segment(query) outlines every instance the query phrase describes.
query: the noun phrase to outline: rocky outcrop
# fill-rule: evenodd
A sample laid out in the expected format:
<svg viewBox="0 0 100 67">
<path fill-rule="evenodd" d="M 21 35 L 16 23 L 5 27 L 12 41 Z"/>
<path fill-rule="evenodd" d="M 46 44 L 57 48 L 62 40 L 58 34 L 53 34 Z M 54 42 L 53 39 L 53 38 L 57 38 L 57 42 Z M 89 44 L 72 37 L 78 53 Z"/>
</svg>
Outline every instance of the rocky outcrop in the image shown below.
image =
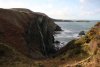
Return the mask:
<svg viewBox="0 0 100 67">
<path fill-rule="evenodd" d="M 54 41 L 54 39 L 53 35 L 55 30 L 57 25 L 53 22 L 53 20 L 46 15 L 45 14 L 33 12 L 27 9 L 17 8 L 13 8 L 15 9 L 0 9 L 0 43 L 3 43 L 8 45 L 12 47 L 23 54 L 30 57 L 35 58 L 44 58 L 56 52 L 54 46 L 55 45 L 52 45 Z"/>
<path fill-rule="evenodd" d="M 79 36 L 85 35 L 85 32 L 84 31 L 80 31 L 79 34 Z"/>
</svg>

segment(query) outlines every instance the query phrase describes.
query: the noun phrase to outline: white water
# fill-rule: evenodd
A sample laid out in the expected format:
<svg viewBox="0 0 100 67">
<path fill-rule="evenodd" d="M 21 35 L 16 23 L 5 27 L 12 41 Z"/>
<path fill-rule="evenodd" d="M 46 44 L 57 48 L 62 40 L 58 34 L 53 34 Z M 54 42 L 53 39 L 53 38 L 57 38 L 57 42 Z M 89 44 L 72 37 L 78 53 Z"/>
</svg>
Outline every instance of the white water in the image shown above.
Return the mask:
<svg viewBox="0 0 100 67">
<path fill-rule="evenodd" d="M 93 27 L 96 23 L 97 22 L 54 22 L 57 24 L 61 27 L 63 31 L 57 31 L 57 33 L 58 34 L 54 35 L 55 39 L 55 41 L 60 41 L 60 44 L 56 45 L 56 47 L 60 47 L 59 48 L 64 46 L 65 45 L 70 41 L 76 38 L 79 38 L 78 35 L 80 31 L 85 31 L 86 32 L 90 30 L 92 26 Z"/>
</svg>

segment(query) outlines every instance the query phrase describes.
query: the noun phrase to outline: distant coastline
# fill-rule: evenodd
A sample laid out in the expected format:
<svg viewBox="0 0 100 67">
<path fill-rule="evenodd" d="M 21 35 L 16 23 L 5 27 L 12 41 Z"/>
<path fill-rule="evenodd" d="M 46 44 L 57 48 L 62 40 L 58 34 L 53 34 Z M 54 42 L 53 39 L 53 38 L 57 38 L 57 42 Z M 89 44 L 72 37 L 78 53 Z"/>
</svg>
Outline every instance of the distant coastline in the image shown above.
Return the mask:
<svg viewBox="0 0 100 67">
<path fill-rule="evenodd" d="M 72 20 L 60 19 L 52 19 L 56 22 L 88 22 L 97 21 L 95 22 L 99 21 L 100 21 L 100 20 Z"/>
</svg>

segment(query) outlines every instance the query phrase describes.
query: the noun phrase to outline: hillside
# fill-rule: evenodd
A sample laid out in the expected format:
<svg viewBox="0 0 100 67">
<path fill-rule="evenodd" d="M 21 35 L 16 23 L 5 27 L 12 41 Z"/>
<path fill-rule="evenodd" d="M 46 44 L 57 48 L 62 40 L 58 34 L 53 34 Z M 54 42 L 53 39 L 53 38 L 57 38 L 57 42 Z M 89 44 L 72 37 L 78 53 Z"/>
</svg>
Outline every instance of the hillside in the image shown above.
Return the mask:
<svg viewBox="0 0 100 67">
<path fill-rule="evenodd" d="M 100 22 L 98 22 L 95 26 L 91 28 L 91 30 L 87 32 L 85 36 L 83 36 L 78 39 L 74 39 L 67 44 L 63 47 L 57 51 L 55 49 L 54 44 L 53 46 L 54 40 L 53 36 L 55 30 L 61 30 L 59 26 L 54 23 L 52 19 L 51 19 L 47 16 L 45 14 L 33 12 L 29 10 L 25 9 L 0 9 L 0 67 L 99 67 L 100 65 L 100 57 L 99 59 L 100 53 Z"/>
<path fill-rule="evenodd" d="M 58 56 L 46 59 L 37 60 L 33 60 L 23 55 L 19 52 L 18 52 L 14 49 L 13 48 L 8 46 L 9 45 L 3 44 L 1 42 L 0 47 L 0 53 L 3 53 L 2 55 L 0 54 L 0 66 L 2 67 L 6 67 L 4 66 L 9 67 L 70 67 L 68 66 L 73 67 L 99 67 L 100 65 L 100 57 L 99 59 L 100 53 L 100 36 L 99 38 L 100 32 L 99 34 L 100 30 L 100 23 L 99 23 L 95 25 L 85 36 L 80 38 L 81 39 L 75 40 L 73 40 L 66 45 L 69 45 L 69 47 L 67 46 L 64 47 L 62 51 L 62 48 L 57 55 Z M 84 38 L 88 37 L 86 36 L 89 36 L 88 39 L 84 39 Z M 95 36 L 99 35 L 98 36 L 98 37 Z M 96 34 L 93 34 L 94 33 Z M 94 47 L 95 46 L 97 47 Z"/>
<path fill-rule="evenodd" d="M 0 8 L 0 43 L 4 43 L 12 47 L 26 56 L 30 57 L 31 58 L 37 59 L 41 58 L 45 58 L 51 54 L 55 53 L 56 51 L 54 47 L 54 45 L 51 45 L 54 43 L 54 39 L 53 35 L 55 30 L 61 30 L 61 28 L 56 24 L 55 24 L 53 20 L 46 15 L 42 13 L 32 12 L 31 10 L 22 8 L 5 9 Z"/>
</svg>

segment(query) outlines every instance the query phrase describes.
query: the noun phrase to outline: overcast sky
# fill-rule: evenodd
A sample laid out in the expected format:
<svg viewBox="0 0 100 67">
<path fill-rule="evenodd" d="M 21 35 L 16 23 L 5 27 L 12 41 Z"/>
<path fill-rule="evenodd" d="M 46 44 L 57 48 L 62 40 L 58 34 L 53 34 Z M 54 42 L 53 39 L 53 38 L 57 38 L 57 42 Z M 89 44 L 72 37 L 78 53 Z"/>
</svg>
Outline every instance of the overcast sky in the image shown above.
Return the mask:
<svg viewBox="0 0 100 67">
<path fill-rule="evenodd" d="M 27 8 L 32 10 L 33 11 L 38 12 L 42 12 L 53 18 L 68 19 L 83 19 L 96 20 L 100 20 L 100 0 L 0 0 L 0 8 Z"/>
</svg>

